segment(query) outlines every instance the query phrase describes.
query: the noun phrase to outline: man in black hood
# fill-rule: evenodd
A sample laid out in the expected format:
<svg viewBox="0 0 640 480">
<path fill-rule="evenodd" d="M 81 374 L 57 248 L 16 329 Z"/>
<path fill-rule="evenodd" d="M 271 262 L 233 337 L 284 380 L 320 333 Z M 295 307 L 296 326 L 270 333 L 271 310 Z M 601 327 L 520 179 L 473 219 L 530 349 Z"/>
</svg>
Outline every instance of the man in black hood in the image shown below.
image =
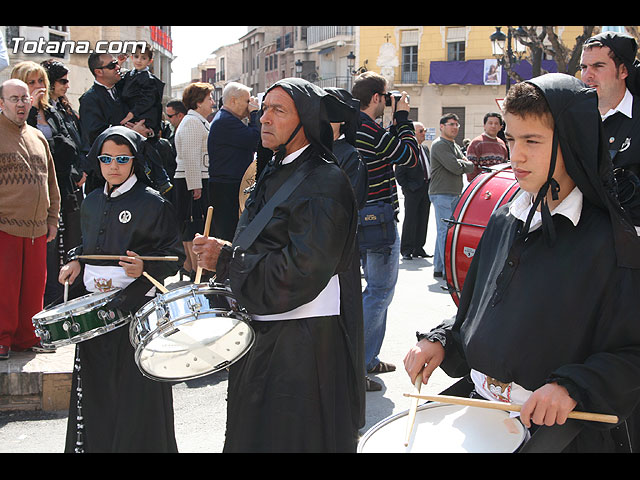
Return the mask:
<svg viewBox="0 0 640 480">
<path fill-rule="evenodd" d="M 332 151 L 333 135 L 331 124 L 353 118 L 353 108 L 309 82 L 293 78 L 279 81 L 266 91 L 262 105 L 261 128 L 261 148 L 272 153 L 247 201 L 232 244 L 214 238 L 198 236 L 193 240 L 193 250 L 199 257 L 199 266 L 217 273 L 217 281 L 227 283 L 237 300 L 253 317 L 256 340 L 249 352 L 230 367 L 225 452 L 355 452 L 358 429 L 364 424 L 364 365 L 358 353 L 362 348 L 353 334 L 363 327 L 352 323 L 363 320 L 352 310 L 358 307 L 343 295 L 353 289 L 343 286 L 343 274 L 353 262 L 357 218 L 354 194 L 347 176 L 340 168 Z"/>
<path fill-rule="evenodd" d="M 637 40 L 628 34 L 607 31 L 594 36 L 587 40 L 583 47 L 581 62 L 582 80 L 588 85 L 597 89 L 598 97 L 598 106 L 601 113 L 609 151 L 615 168 L 614 172 L 617 180 L 619 198 L 623 206 L 630 214 L 640 233 L 640 98 L 640 62 L 636 59 L 637 51 Z"/>
<path fill-rule="evenodd" d="M 634 420 L 640 396 L 640 325 L 638 321 L 640 278 L 640 241 L 629 218 L 617 200 L 611 162 L 597 109 L 597 94 L 578 79 L 564 74 L 548 74 L 511 87 L 504 104 L 507 139 L 511 147 L 511 162 L 522 193 L 492 215 L 476 251 L 465 283 L 457 316 L 428 333 L 418 335 L 419 341 L 405 357 L 405 368 L 412 380 L 422 371 L 424 382 L 438 365 L 452 377 L 466 377 L 474 395 L 487 399 L 522 404 L 521 420 L 534 434 L 524 450 L 596 452 L 638 450 Z M 572 410 L 617 415 L 618 425 L 566 419 Z M 458 395 L 465 382 L 459 382 L 451 391 Z"/>
</svg>

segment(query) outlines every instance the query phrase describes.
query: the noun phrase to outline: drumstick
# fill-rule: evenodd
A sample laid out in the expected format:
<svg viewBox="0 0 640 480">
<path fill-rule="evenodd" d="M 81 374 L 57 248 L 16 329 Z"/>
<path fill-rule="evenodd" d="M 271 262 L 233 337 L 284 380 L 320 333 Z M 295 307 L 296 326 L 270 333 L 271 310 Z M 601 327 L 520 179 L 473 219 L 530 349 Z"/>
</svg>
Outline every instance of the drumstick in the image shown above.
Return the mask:
<svg viewBox="0 0 640 480">
<path fill-rule="evenodd" d="M 404 396 L 411 397 L 442 403 L 462 405 L 516 412 L 520 412 L 522 405 L 507 403 L 502 402 L 442 395 L 418 395 L 405 393 Z M 568 414 L 568 418 L 614 424 L 619 422 L 618 416 L 613 415 L 592 413 L 586 412 L 573 411 Z"/>
<path fill-rule="evenodd" d="M 67 280 L 65 280 L 64 289 L 64 303 L 67 303 L 68 297 L 69 285 L 69 281 Z"/>
<path fill-rule="evenodd" d="M 143 275 L 163 293 L 167 293 L 169 291 L 164 286 L 150 275 L 147 272 L 143 271 Z"/>
<path fill-rule="evenodd" d="M 119 260 L 123 256 L 128 256 L 126 255 L 80 255 L 76 258 L 82 259 L 95 260 Z M 136 257 L 144 261 L 172 261 L 176 262 L 180 259 L 176 256 L 140 256 Z"/>
<path fill-rule="evenodd" d="M 207 237 L 208 236 L 213 214 L 213 207 L 209 206 L 208 208 L 205 226 L 204 229 L 203 236 Z M 194 283 L 199 284 L 201 279 L 202 271 L 202 267 L 198 265 L 195 278 Z"/>
<path fill-rule="evenodd" d="M 408 446 L 413 429 L 415 420 L 419 398 L 413 396 L 411 406 L 409 412 L 406 433 L 405 441 L 404 445 Z M 421 371 L 417 376 L 417 377 L 414 383 L 414 391 L 416 395 L 419 395 L 423 378 Z"/>
</svg>

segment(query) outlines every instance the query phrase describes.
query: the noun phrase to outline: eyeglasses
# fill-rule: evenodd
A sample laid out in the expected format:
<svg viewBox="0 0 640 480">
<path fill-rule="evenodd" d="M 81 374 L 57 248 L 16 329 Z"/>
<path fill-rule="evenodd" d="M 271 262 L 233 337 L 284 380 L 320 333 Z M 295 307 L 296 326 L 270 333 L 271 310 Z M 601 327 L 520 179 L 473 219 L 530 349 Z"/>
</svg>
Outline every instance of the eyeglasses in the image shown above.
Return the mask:
<svg viewBox="0 0 640 480">
<path fill-rule="evenodd" d="M 108 69 L 112 70 L 116 68 L 118 66 L 118 62 L 115 60 L 114 60 L 106 65 L 99 67 L 95 67 L 98 69 Z"/>
<path fill-rule="evenodd" d="M 16 104 L 20 101 L 21 101 L 26 104 L 31 102 L 31 97 L 26 95 L 21 97 L 15 96 L 11 96 L 7 98 L 3 97 L 2 98 L 12 104 Z"/>
<path fill-rule="evenodd" d="M 122 155 L 114 157 L 107 155 L 98 155 L 98 160 L 104 164 L 111 164 L 114 159 L 115 159 L 118 164 L 128 164 L 131 159 L 135 158 L 134 156 L 130 156 Z"/>
</svg>

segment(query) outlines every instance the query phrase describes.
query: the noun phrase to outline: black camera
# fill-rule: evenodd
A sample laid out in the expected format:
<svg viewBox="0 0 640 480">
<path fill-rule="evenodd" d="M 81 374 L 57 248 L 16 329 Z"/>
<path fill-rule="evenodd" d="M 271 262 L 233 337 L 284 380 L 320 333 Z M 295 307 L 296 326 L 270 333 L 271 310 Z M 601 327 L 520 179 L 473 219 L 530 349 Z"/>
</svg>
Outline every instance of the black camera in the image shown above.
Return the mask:
<svg viewBox="0 0 640 480">
<path fill-rule="evenodd" d="M 396 107 L 397 105 L 400 100 L 403 94 L 399 91 L 394 91 L 396 90 L 388 92 L 387 92 L 385 96 L 385 105 L 388 107 L 392 106 L 392 102 L 391 97 L 395 97 L 395 103 Z M 409 100 L 410 102 L 410 98 L 408 94 L 406 97 L 408 102 Z"/>
</svg>

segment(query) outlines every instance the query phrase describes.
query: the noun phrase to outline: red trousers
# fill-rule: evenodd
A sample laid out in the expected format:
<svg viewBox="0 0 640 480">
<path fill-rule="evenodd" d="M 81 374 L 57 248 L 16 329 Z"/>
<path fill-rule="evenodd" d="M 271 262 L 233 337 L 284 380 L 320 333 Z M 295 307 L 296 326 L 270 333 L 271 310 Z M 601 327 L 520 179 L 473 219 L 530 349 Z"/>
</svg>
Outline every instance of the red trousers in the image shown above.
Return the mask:
<svg viewBox="0 0 640 480">
<path fill-rule="evenodd" d="M 46 277 L 46 235 L 34 239 L 14 236 L 0 230 L 0 345 L 9 346 L 14 350 L 21 350 L 26 349 L 39 342 L 39 338 L 35 335 L 31 317 L 42 311 Z"/>
</svg>

